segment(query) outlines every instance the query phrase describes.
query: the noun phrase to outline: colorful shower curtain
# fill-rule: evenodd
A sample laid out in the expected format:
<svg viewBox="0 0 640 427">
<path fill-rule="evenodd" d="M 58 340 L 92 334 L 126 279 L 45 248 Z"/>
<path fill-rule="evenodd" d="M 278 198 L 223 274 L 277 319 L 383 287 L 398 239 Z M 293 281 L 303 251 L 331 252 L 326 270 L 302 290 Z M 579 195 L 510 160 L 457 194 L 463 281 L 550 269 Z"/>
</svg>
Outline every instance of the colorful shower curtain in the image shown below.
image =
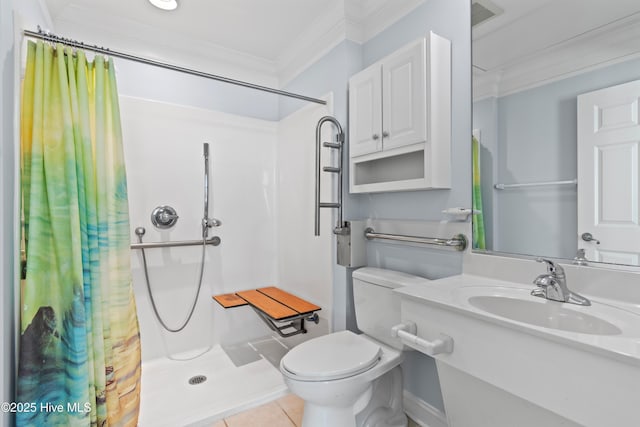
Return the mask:
<svg viewBox="0 0 640 427">
<path fill-rule="evenodd" d="M 26 278 L 21 285 L 19 364 L 16 401 L 23 405 L 15 416 L 17 426 L 137 426 L 140 394 L 140 338 L 131 282 L 127 188 L 123 155 L 118 100 L 113 63 L 100 56 L 89 62 L 82 51 L 74 52 L 64 46 L 29 42 L 23 93 L 21 122 L 22 162 L 22 189 L 25 249 L 27 258 Z"/>
<path fill-rule="evenodd" d="M 478 140 L 472 135 L 472 207 L 473 211 L 472 220 L 472 236 L 473 234 L 472 247 L 475 249 L 486 249 L 482 199 L 480 169 L 480 145 Z"/>
</svg>

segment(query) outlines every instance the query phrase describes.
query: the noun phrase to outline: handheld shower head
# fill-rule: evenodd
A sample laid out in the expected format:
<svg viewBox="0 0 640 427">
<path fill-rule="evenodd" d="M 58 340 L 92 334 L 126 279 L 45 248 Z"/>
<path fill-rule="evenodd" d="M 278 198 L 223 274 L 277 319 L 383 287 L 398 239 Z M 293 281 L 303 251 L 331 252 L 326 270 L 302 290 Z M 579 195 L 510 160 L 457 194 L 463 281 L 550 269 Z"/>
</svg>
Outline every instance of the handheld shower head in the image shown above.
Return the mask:
<svg viewBox="0 0 640 427">
<path fill-rule="evenodd" d="M 209 143 L 203 143 L 203 154 L 206 160 L 209 156 Z"/>
</svg>

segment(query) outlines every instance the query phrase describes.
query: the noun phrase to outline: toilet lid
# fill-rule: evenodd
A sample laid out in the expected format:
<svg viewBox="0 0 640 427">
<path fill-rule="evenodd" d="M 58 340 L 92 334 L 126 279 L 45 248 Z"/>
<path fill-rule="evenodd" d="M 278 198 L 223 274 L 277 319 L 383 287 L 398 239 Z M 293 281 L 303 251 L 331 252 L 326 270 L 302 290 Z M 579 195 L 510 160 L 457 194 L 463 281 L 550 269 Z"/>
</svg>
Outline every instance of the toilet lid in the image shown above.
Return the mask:
<svg viewBox="0 0 640 427">
<path fill-rule="evenodd" d="M 363 372 L 369 369 L 379 361 L 382 351 L 380 346 L 349 331 L 342 331 L 313 339 L 297 346 L 287 353 L 282 360 L 282 366 L 288 371 L 303 380 L 315 381 L 322 381 L 343 378 Z"/>
</svg>

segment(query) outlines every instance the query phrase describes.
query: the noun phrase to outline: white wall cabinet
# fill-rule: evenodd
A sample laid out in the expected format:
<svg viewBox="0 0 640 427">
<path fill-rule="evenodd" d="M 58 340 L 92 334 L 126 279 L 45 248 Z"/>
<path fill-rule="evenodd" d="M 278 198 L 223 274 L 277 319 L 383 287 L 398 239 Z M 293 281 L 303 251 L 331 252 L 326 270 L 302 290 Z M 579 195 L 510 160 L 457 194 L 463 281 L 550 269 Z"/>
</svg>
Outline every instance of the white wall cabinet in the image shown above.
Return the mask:
<svg viewBox="0 0 640 427">
<path fill-rule="evenodd" d="M 349 109 L 350 191 L 354 193 L 410 190 L 434 188 L 450 188 L 451 82 L 451 46 L 449 41 L 431 32 L 428 37 L 414 41 L 353 76 L 349 82 Z"/>
</svg>

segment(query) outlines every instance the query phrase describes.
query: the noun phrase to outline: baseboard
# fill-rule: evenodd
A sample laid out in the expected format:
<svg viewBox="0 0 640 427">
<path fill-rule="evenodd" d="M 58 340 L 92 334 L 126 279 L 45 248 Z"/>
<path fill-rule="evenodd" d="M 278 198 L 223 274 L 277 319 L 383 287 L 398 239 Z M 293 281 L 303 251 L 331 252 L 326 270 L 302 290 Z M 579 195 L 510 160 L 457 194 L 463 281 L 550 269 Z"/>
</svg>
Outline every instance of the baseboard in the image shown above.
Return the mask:
<svg viewBox="0 0 640 427">
<path fill-rule="evenodd" d="M 403 394 L 404 408 L 407 415 L 421 427 L 449 427 L 444 412 L 434 407 L 428 403 L 409 392 L 405 390 Z"/>
</svg>

